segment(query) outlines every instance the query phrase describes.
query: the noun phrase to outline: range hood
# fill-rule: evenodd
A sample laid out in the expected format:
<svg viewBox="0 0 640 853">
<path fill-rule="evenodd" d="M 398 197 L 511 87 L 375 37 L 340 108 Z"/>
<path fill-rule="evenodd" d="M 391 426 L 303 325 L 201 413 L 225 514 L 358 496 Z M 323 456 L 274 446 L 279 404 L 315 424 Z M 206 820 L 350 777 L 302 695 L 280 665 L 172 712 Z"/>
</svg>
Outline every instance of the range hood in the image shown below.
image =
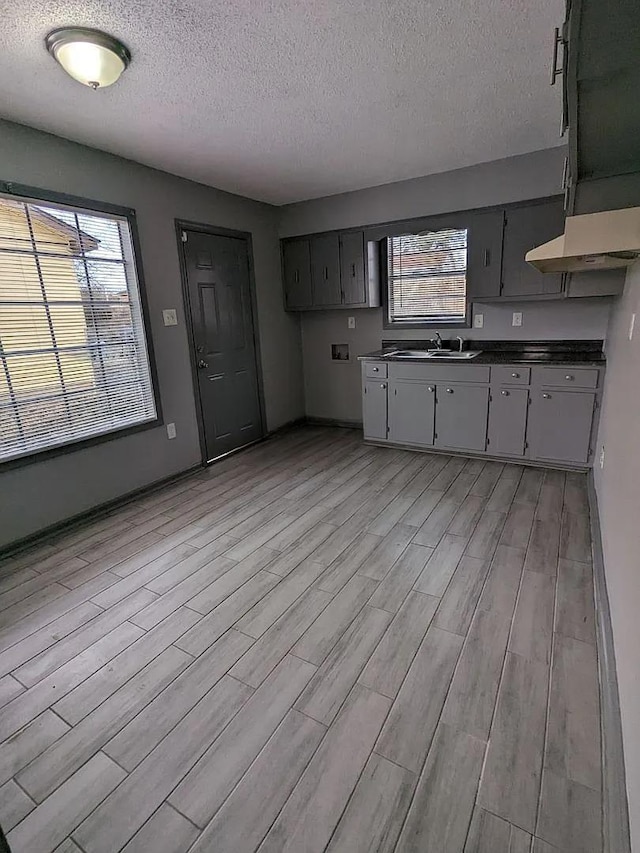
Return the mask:
<svg viewBox="0 0 640 853">
<path fill-rule="evenodd" d="M 527 252 L 525 259 L 543 273 L 572 272 L 621 268 L 630 265 L 640 254 L 640 207 L 630 208 L 566 217 L 564 234 Z"/>
</svg>

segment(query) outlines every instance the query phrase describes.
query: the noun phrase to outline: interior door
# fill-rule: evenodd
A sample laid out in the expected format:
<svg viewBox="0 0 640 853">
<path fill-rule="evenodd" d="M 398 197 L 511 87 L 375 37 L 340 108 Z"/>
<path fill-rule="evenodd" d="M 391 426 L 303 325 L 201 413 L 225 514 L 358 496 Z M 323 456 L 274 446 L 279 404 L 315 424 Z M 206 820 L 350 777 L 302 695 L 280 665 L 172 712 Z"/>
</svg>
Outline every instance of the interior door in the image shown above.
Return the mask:
<svg viewBox="0 0 640 853">
<path fill-rule="evenodd" d="M 189 230 L 182 233 L 195 351 L 193 355 L 197 369 L 197 381 L 204 436 L 206 459 L 210 460 L 261 438 L 263 433 L 258 381 L 249 270 L 248 242 L 242 237 L 216 235 Z"/>
</svg>

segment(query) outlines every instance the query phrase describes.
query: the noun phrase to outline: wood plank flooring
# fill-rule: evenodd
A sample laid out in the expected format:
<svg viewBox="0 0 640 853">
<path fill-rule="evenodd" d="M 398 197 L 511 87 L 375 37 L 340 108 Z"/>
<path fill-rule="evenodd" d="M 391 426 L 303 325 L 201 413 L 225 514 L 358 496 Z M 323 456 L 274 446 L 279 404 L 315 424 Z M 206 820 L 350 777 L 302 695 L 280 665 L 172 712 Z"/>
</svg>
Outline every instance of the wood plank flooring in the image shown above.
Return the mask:
<svg viewBox="0 0 640 853">
<path fill-rule="evenodd" d="M 289 431 L 0 562 L 0 820 L 14 853 L 188 853 L 369 853 L 533 853 L 601 853 L 600 719 L 586 475 L 367 446 L 357 431 L 307 426 Z"/>
</svg>

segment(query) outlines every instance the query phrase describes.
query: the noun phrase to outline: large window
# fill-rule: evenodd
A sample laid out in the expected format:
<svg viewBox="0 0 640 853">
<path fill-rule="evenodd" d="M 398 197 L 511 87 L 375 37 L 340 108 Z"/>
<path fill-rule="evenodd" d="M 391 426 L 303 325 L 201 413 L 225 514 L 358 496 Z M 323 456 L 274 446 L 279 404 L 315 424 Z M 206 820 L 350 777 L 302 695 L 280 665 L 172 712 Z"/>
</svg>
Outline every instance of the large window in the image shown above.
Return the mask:
<svg viewBox="0 0 640 853">
<path fill-rule="evenodd" d="M 446 229 L 388 237 L 386 242 L 387 254 L 387 293 L 388 321 L 393 324 L 420 325 L 459 325 L 465 323 L 467 311 L 466 284 L 467 254 L 467 229 L 446 228 Z"/>
<path fill-rule="evenodd" d="M 157 418 L 130 227 L 127 217 L 0 194 L 0 462 L 150 422 Z"/>
</svg>

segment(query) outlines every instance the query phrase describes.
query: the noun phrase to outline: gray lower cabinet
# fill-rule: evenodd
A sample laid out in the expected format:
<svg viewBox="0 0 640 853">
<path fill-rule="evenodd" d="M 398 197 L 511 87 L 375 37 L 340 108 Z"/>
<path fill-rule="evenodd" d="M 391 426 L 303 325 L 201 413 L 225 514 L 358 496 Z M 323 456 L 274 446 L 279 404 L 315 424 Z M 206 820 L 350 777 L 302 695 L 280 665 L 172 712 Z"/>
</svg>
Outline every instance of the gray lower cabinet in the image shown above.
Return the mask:
<svg viewBox="0 0 640 853">
<path fill-rule="evenodd" d="M 440 448 L 482 451 L 486 450 L 487 424 L 489 401 L 489 388 L 480 386 L 444 384 L 437 387 L 435 446 Z"/>
<path fill-rule="evenodd" d="M 435 384 L 395 381 L 389 383 L 388 426 L 388 439 L 394 442 L 414 445 L 433 446 L 434 442 L 435 422 Z"/>
<path fill-rule="evenodd" d="M 586 464 L 590 455 L 590 443 L 596 394 L 582 391 L 573 391 L 536 389 L 531 392 L 532 396 L 529 415 L 528 437 L 530 456 L 535 459 L 553 461 L 563 463 L 575 463 Z"/>
<path fill-rule="evenodd" d="M 363 394 L 363 426 L 365 439 L 387 440 L 387 382 L 369 379 L 364 381 Z"/>
<path fill-rule="evenodd" d="M 529 395 L 529 388 L 505 387 L 498 386 L 492 389 L 490 403 L 488 429 L 488 452 L 493 455 L 524 456 L 526 447 L 526 436 Z"/>
</svg>

